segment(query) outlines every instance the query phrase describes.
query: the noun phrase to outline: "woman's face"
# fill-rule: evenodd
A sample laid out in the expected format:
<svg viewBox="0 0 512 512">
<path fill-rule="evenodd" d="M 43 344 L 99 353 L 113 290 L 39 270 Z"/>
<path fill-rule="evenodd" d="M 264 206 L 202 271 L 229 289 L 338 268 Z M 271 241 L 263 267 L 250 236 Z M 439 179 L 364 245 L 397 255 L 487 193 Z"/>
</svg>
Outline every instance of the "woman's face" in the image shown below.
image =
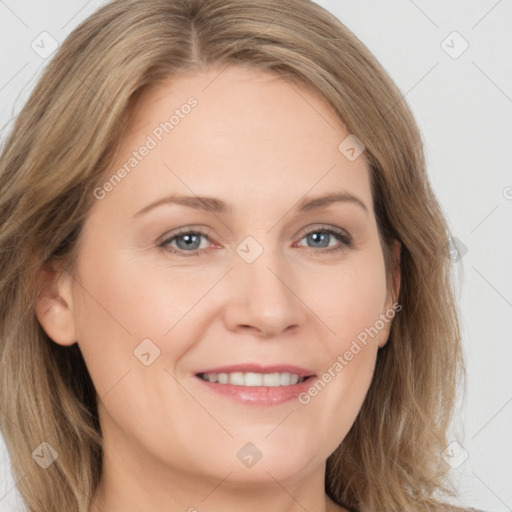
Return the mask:
<svg viewBox="0 0 512 512">
<path fill-rule="evenodd" d="M 379 346 L 387 342 L 393 301 L 387 294 L 383 254 L 377 230 L 366 160 L 331 110 L 315 93 L 261 71 L 233 67 L 183 76 L 149 91 L 140 103 L 116 161 L 99 189 L 84 227 L 75 280 L 69 280 L 68 304 L 74 330 L 73 339 L 59 338 L 59 328 L 49 329 L 55 342 L 67 344 L 77 340 L 97 391 L 100 418 L 107 456 L 157 480 L 165 473 L 152 467 L 220 480 L 230 474 L 229 481 L 268 481 L 270 475 L 278 481 L 307 476 L 324 467 L 326 458 L 341 442 L 355 420 L 370 383 Z"/>
</svg>

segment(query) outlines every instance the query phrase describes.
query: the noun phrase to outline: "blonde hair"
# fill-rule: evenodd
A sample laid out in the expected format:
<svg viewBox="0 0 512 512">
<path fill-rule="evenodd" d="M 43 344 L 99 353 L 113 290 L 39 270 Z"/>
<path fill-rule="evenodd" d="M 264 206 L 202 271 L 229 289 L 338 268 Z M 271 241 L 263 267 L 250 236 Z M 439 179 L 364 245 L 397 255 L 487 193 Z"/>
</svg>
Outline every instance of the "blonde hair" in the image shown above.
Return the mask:
<svg viewBox="0 0 512 512">
<path fill-rule="evenodd" d="M 450 510 L 434 497 L 452 491 L 446 478 L 449 467 L 442 459 L 459 377 L 463 375 L 459 326 L 453 289 L 448 245 L 450 234 L 440 207 L 428 181 L 420 133 L 403 96 L 371 53 L 338 19 L 310 0 L 115 0 L 87 19 L 66 39 L 46 69 L 19 116 L 3 148 L 0 163 L 0 386 L 0 423 L 20 495 L 29 511 L 87 512 L 101 473 L 102 452 L 95 391 L 77 343 L 65 348 L 51 341 L 40 326 L 33 307 L 42 290 L 40 273 L 50 261 L 60 260 L 71 273 L 79 246 L 82 225 L 95 198 L 93 192 L 107 172 L 141 94 L 152 85 L 181 74 L 214 66 L 241 65 L 267 70 L 320 93 L 349 131 L 363 142 L 370 171 L 374 206 L 389 276 L 393 265 L 391 247 L 393 240 L 401 241 L 401 286 L 398 300 L 403 308 L 393 321 L 388 342 L 379 352 L 373 380 L 358 417 L 345 439 L 327 461 L 326 492 L 338 503 L 361 511 Z M 59 456 L 45 471 L 35 464 L 30 455 L 44 440 L 56 449 Z"/>
</svg>

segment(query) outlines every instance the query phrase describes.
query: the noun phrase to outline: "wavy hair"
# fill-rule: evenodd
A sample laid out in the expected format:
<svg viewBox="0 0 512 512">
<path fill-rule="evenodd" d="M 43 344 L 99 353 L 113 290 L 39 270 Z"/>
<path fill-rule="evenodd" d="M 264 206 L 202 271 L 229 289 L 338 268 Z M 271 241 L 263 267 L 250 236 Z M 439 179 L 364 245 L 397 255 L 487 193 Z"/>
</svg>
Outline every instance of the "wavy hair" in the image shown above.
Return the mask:
<svg viewBox="0 0 512 512">
<path fill-rule="evenodd" d="M 0 163 L 0 426 L 10 456 L 12 471 L 25 506 L 32 512 L 87 512 L 101 474 L 102 444 L 95 390 L 77 343 L 67 348 L 56 344 L 45 334 L 36 317 L 34 305 L 42 290 L 41 274 L 50 262 L 60 260 L 72 274 L 79 248 L 81 228 L 95 197 L 93 192 L 108 171 L 142 93 L 149 87 L 180 74 L 229 65 L 248 66 L 272 72 L 291 83 L 305 85 L 320 94 L 348 130 L 363 142 L 370 172 L 373 202 L 388 273 L 392 267 L 391 243 L 401 241 L 401 285 L 398 300 L 403 310 L 394 318 L 387 344 L 379 351 L 372 383 L 352 429 L 327 461 L 325 490 L 335 502 L 359 511 L 452 510 L 438 498 L 454 493 L 447 477 L 449 467 L 441 458 L 463 364 L 449 248 L 450 231 L 439 204 L 428 181 L 421 135 L 401 92 L 366 47 L 337 18 L 311 0 L 116 0 L 99 9 L 72 32 L 51 60 L 23 108 L 3 146 Z M 58 457 L 45 471 L 33 462 L 31 454 L 44 441 L 57 449 Z"/>
</svg>

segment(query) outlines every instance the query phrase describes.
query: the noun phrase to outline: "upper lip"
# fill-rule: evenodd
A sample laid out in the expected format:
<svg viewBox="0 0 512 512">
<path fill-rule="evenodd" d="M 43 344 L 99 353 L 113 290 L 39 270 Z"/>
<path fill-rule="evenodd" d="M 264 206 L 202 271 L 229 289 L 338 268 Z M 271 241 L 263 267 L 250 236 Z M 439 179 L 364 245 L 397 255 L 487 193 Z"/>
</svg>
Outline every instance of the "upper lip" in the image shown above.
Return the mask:
<svg viewBox="0 0 512 512">
<path fill-rule="evenodd" d="M 241 364 L 226 366 L 205 369 L 195 373 L 198 375 L 200 374 L 221 373 L 233 373 L 237 372 L 248 373 L 259 373 L 263 374 L 280 373 L 289 373 L 298 375 L 300 377 L 308 377 L 314 375 L 313 371 L 300 367 L 292 365 L 285 365 L 281 364 L 275 365 L 269 365 L 265 366 L 252 363 L 245 363 Z"/>
</svg>

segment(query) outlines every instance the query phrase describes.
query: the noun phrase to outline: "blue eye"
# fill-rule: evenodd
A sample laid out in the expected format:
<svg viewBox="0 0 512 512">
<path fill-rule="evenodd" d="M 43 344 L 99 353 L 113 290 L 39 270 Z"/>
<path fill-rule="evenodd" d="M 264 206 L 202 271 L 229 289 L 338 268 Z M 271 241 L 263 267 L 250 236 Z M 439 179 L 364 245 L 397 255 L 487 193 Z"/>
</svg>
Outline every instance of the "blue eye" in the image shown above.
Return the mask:
<svg viewBox="0 0 512 512">
<path fill-rule="evenodd" d="M 317 252 L 323 253 L 328 252 L 336 252 L 352 247 L 352 242 L 350 236 L 340 231 L 329 229 L 316 229 L 307 233 L 301 240 L 307 239 L 306 240 L 314 245 L 308 248 L 315 249 L 320 249 Z M 341 245 L 330 246 L 329 243 L 333 238 L 338 241 Z"/>
<path fill-rule="evenodd" d="M 352 240 L 348 234 L 341 230 L 327 229 L 323 228 L 309 231 L 304 234 L 300 240 L 306 239 L 311 245 L 307 247 L 313 254 L 322 253 L 333 253 L 353 247 Z M 186 257 L 191 256 L 200 256 L 208 246 L 201 246 L 202 239 L 210 240 L 207 234 L 200 231 L 194 231 L 185 229 L 173 235 L 162 242 L 159 247 L 163 248 L 174 254 Z M 337 241 L 339 245 L 332 246 L 330 243 L 333 239 Z"/>
<path fill-rule="evenodd" d="M 207 235 L 203 233 L 194 231 L 184 231 L 178 233 L 167 239 L 163 242 L 160 246 L 164 248 L 170 248 L 172 253 L 179 253 L 179 251 L 190 252 L 199 250 L 201 245 L 201 237 L 208 239 Z M 178 251 L 172 249 L 176 248 L 171 245 L 175 241 Z"/>
</svg>

